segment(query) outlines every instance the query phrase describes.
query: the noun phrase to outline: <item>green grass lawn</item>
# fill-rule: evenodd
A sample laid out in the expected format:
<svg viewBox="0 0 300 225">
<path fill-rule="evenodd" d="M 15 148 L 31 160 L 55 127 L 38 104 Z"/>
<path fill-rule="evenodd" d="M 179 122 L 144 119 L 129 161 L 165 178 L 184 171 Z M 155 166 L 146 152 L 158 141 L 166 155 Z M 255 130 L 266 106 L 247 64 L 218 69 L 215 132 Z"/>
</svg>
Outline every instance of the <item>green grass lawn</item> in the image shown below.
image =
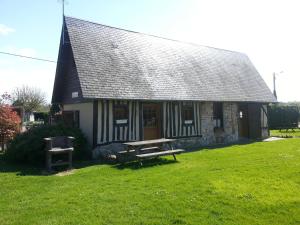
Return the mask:
<svg viewBox="0 0 300 225">
<path fill-rule="evenodd" d="M 158 224 L 193 224 L 197 225 L 204 224 L 247 224 L 276 225 L 300 224 L 300 139 L 288 139 L 274 142 L 263 142 L 244 145 L 238 145 L 210 150 L 204 150 L 178 155 L 179 162 L 173 163 L 171 156 L 145 163 L 144 167 L 138 168 L 137 164 L 130 164 L 123 167 L 111 165 L 89 165 L 79 164 L 73 174 L 65 176 L 43 176 L 38 170 L 10 165 L 0 160 L 0 225 L 15 224 L 29 225 L 60 224 L 123 224 L 135 225 Z"/>
<path fill-rule="evenodd" d="M 280 130 L 282 131 L 276 130 L 270 130 L 270 134 L 271 136 L 284 137 L 300 137 L 300 129 L 294 129 L 294 131 L 290 130 L 286 131 L 287 130 Z"/>
</svg>

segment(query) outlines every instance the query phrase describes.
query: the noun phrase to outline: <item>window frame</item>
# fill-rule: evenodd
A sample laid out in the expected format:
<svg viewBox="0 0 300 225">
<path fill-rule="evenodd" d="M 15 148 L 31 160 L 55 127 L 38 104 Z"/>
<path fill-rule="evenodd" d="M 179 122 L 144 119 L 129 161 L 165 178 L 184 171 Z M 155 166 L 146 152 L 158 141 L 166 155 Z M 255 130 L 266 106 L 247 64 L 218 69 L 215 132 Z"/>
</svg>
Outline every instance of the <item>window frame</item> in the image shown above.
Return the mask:
<svg viewBox="0 0 300 225">
<path fill-rule="evenodd" d="M 223 102 L 214 102 L 213 105 L 213 115 L 214 129 L 219 129 L 217 128 L 224 129 L 224 107 Z M 218 127 L 217 123 L 217 120 L 220 120 L 220 124 Z"/>
<path fill-rule="evenodd" d="M 114 104 L 113 109 L 113 117 L 114 125 L 117 126 L 127 126 L 129 122 L 129 109 L 128 104 L 124 103 L 117 103 L 119 104 Z M 127 115 L 123 118 L 116 118 L 116 112 L 118 108 L 120 109 L 124 109 L 125 111 L 125 115 Z"/>
<path fill-rule="evenodd" d="M 142 123 L 144 128 L 157 128 L 159 127 L 160 119 L 158 114 L 157 113 L 157 109 L 155 105 L 155 107 L 147 106 L 148 107 L 143 107 L 143 121 Z M 145 124 L 147 120 L 151 119 L 149 118 L 145 118 L 145 115 L 151 115 L 154 114 L 156 115 L 155 120 L 155 121 L 154 125 L 150 126 L 146 124 Z"/>
<path fill-rule="evenodd" d="M 185 126 L 193 126 L 195 122 L 194 108 L 194 104 L 191 102 L 186 102 L 182 104 L 181 115 L 184 127 Z M 191 110 L 191 118 L 186 119 L 186 117 L 185 119 L 186 114 L 185 112 L 188 110 Z"/>
<path fill-rule="evenodd" d="M 66 114 L 72 114 L 72 116 L 73 118 L 71 127 L 80 128 L 80 111 L 78 110 L 63 110 L 62 113 L 62 119 L 63 123 L 67 123 L 65 122 L 65 118 Z M 66 124 L 67 126 L 69 125 L 67 124 Z"/>
</svg>

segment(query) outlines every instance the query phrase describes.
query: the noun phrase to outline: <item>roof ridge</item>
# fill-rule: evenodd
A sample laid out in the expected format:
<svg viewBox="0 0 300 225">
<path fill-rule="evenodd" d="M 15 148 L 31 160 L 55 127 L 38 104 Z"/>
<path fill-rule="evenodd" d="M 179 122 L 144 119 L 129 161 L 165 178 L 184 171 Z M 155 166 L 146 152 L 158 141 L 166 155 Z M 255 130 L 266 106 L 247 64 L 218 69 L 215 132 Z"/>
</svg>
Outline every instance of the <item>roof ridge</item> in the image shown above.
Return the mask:
<svg viewBox="0 0 300 225">
<path fill-rule="evenodd" d="M 122 28 L 112 26 L 104 24 L 91 21 L 70 16 L 64 16 L 65 18 L 69 18 L 86 22 L 111 28 L 124 31 L 138 34 L 142 35 L 149 36 L 166 40 L 182 43 L 191 45 L 200 47 L 204 47 L 214 49 L 223 51 L 227 51 L 244 55 L 248 57 L 245 53 L 237 51 L 220 48 L 205 45 L 201 45 L 196 43 L 185 41 L 168 38 L 155 35 L 141 32 L 130 30 Z"/>
</svg>

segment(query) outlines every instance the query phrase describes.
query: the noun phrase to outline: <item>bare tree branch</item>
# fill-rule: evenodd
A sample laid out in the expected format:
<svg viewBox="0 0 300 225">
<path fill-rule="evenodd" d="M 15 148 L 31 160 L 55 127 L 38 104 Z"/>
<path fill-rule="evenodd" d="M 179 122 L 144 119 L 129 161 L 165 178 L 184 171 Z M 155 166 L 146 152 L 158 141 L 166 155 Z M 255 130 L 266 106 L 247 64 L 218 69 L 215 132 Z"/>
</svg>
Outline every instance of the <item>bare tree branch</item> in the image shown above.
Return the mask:
<svg viewBox="0 0 300 225">
<path fill-rule="evenodd" d="M 37 110 L 42 106 L 46 104 L 46 95 L 41 89 L 33 87 L 25 86 L 15 88 L 12 93 L 13 105 L 16 106 L 20 106 L 24 107 L 25 112 L 32 112 Z"/>
</svg>

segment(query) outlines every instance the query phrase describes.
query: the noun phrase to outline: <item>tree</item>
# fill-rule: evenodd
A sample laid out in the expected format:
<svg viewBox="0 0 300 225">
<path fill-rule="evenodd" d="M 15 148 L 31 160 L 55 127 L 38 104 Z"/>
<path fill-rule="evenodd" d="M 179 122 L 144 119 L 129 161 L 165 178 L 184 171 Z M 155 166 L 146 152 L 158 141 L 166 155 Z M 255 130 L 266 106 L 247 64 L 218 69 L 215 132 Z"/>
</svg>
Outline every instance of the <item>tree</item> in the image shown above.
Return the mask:
<svg viewBox="0 0 300 225">
<path fill-rule="evenodd" d="M 4 92 L 0 97 L 0 104 L 10 104 L 11 102 L 11 95 L 6 92 Z"/>
<path fill-rule="evenodd" d="M 4 143 L 10 140 L 19 132 L 20 128 L 21 119 L 20 118 L 17 114 L 18 113 L 14 112 L 10 106 L 5 104 L 0 104 L 0 143 L 3 151 L 4 147 Z"/>
<path fill-rule="evenodd" d="M 55 103 L 53 103 L 50 108 L 50 114 L 53 115 L 54 115 L 60 112 L 61 110 L 60 105 Z"/>
<path fill-rule="evenodd" d="M 27 86 L 23 86 L 13 90 L 12 97 L 14 107 L 15 106 L 21 106 L 24 108 L 25 112 L 32 112 L 38 110 L 44 105 L 46 104 L 46 96 L 44 92 L 37 88 Z"/>
</svg>

